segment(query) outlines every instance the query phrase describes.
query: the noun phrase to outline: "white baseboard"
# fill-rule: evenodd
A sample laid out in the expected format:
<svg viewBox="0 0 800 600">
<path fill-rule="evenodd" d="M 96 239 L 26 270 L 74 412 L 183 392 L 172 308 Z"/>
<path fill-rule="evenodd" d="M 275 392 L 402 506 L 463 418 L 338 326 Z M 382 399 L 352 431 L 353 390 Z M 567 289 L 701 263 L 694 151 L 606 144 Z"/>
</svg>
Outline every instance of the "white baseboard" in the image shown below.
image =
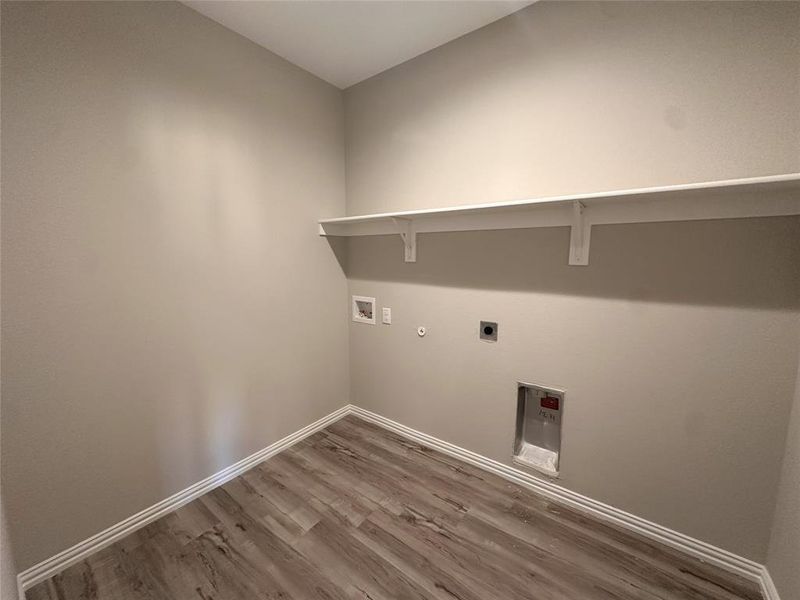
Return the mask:
<svg viewBox="0 0 800 600">
<path fill-rule="evenodd" d="M 186 504 L 243 473 L 259 463 L 280 452 L 350 413 L 350 406 L 345 406 L 224 469 L 159 502 L 54 556 L 35 565 L 18 574 L 18 587 L 20 591 L 20 600 L 24 600 L 24 591 L 85 558 L 166 514 Z"/>
<path fill-rule="evenodd" d="M 750 580 L 758 583 L 766 600 L 781 600 L 765 566 L 722 549 L 597 501 L 535 476 L 408 427 L 372 412 L 353 405 L 347 405 L 315 422 L 242 460 L 50 558 L 18 574 L 18 586 L 22 600 L 24 591 L 153 521 L 223 484 L 270 457 L 349 414 L 354 415 L 424 445 L 483 469 L 566 505 L 622 527 Z"/>
<path fill-rule="evenodd" d="M 781 600 L 765 566 L 717 547 L 577 493 L 544 479 L 535 476 L 408 427 L 367 410 L 350 405 L 350 413 L 426 446 L 490 472 L 559 502 L 607 522 L 613 523 L 648 538 L 759 584 L 766 600 Z"/>
<path fill-rule="evenodd" d="M 763 566 L 760 580 L 761 590 L 765 600 L 780 600 L 779 594 L 771 577 L 766 566 Z"/>
</svg>

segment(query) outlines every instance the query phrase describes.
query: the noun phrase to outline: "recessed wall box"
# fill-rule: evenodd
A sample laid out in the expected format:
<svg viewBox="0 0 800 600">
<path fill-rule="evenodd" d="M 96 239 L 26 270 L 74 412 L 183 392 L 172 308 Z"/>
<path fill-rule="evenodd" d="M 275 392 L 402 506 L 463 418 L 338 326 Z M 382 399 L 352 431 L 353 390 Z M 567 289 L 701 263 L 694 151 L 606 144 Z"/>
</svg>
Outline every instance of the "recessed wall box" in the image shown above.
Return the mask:
<svg viewBox="0 0 800 600">
<path fill-rule="evenodd" d="M 356 322 L 369 323 L 367 324 L 376 324 L 375 311 L 375 297 L 354 296 L 352 298 L 352 320 Z"/>
<path fill-rule="evenodd" d="M 564 391 L 525 383 L 517 383 L 517 408 L 516 431 L 513 455 L 513 461 L 518 464 L 535 469 L 550 476 L 558 476 L 561 443 L 562 418 L 564 407 Z"/>
<path fill-rule="evenodd" d="M 480 321 L 479 336 L 481 340 L 492 341 L 497 341 L 498 337 L 498 324 L 495 322 L 484 321 Z"/>
</svg>

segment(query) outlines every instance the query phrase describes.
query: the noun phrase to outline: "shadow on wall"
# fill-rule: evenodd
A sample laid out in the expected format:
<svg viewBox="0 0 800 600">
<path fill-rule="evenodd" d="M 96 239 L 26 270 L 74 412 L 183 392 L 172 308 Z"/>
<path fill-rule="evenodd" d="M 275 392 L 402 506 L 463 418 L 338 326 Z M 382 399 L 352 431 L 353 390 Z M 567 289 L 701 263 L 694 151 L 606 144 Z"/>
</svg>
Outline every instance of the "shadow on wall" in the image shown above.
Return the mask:
<svg viewBox="0 0 800 600">
<path fill-rule="evenodd" d="M 800 217 L 769 218 L 594 226 L 592 232 L 590 266 L 568 266 L 569 228 L 562 227 L 493 231 L 419 234 L 417 263 L 405 264 L 400 236 L 369 236 L 348 238 L 347 259 L 341 259 L 341 241 L 330 240 L 349 279 L 414 283 L 477 289 L 508 290 L 623 299 L 637 301 L 794 310 L 800 309 Z"/>
<path fill-rule="evenodd" d="M 348 277 L 349 239 L 342 237 L 327 237 L 323 239 L 327 241 L 345 277 Z"/>
</svg>

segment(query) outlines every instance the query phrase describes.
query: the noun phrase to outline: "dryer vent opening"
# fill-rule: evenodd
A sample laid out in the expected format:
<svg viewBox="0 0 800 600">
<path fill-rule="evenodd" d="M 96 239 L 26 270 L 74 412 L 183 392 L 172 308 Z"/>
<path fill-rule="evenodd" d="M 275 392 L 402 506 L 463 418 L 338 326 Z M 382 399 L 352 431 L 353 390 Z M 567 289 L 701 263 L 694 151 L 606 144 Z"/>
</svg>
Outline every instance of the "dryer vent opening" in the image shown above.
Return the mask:
<svg viewBox="0 0 800 600">
<path fill-rule="evenodd" d="M 559 471 L 559 458 L 561 443 L 561 428 L 564 405 L 564 391 L 531 384 L 518 383 L 516 430 L 513 458 L 514 462 L 522 466 L 529 467 L 551 476 L 557 476 Z"/>
</svg>

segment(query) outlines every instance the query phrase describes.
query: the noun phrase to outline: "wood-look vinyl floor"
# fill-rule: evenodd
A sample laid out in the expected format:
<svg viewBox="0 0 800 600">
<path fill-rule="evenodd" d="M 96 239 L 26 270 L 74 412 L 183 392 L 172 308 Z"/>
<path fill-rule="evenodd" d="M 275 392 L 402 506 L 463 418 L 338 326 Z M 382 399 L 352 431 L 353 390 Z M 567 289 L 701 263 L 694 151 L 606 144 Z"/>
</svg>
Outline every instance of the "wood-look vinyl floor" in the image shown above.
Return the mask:
<svg viewBox="0 0 800 600">
<path fill-rule="evenodd" d="M 220 487 L 29 590 L 26 600 L 158 600 L 311 599 L 566 600 L 761 600 L 755 584 L 547 500 L 491 474 L 350 416 L 332 425 Z"/>
</svg>

